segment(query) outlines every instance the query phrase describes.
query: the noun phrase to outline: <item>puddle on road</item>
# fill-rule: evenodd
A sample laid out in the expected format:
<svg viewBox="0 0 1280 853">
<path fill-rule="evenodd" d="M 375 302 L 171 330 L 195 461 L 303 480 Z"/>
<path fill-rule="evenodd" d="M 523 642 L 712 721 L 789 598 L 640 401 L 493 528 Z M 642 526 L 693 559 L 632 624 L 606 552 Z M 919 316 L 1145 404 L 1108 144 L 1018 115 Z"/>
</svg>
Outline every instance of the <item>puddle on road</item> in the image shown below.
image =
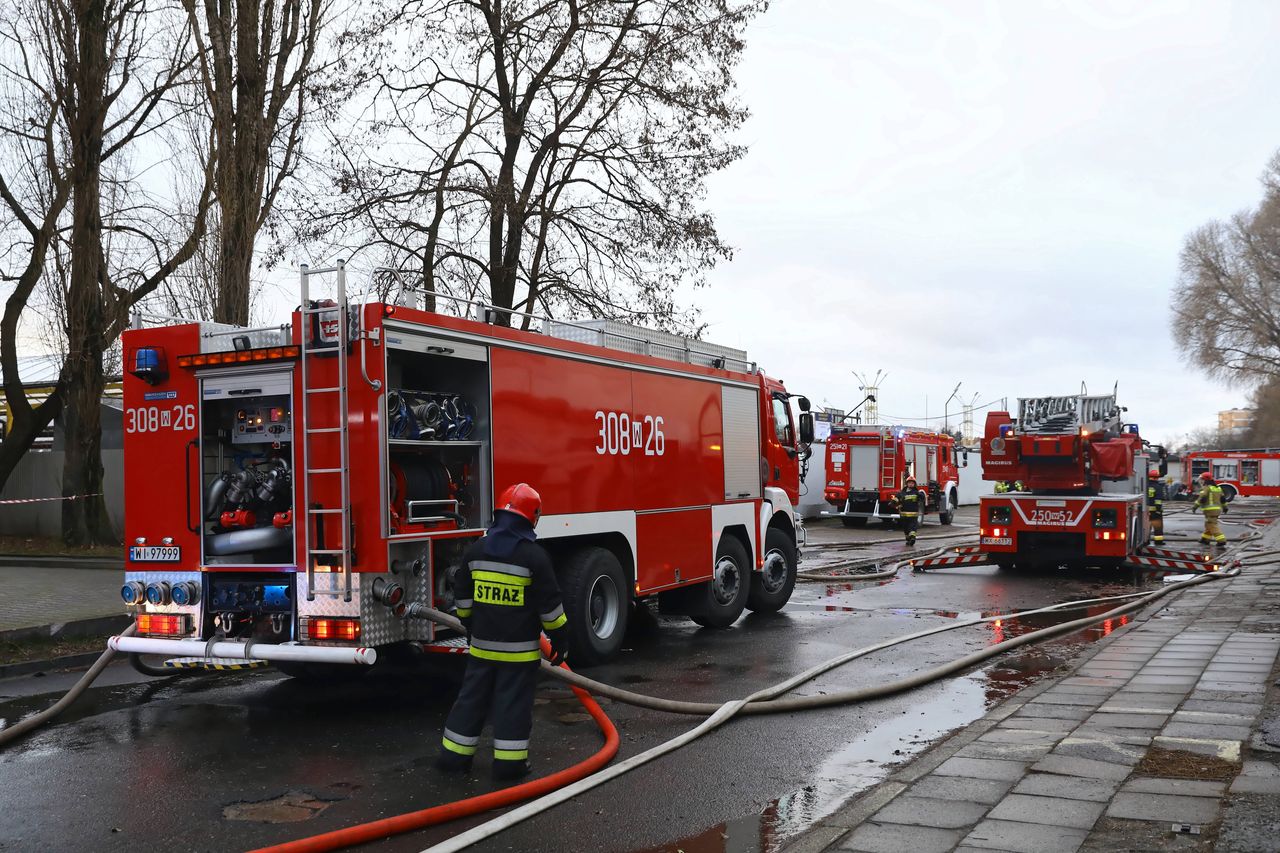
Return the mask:
<svg viewBox="0 0 1280 853">
<path fill-rule="evenodd" d="M 790 840 L 836 810 L 841 804 L 883 780 L 894 767 L 911 759 L 940 738 L 971 723 L 996 704 L 1075 658 L 1081 649 L 1131 621 L 1126 615 L 1048 642 L 951 681 L 911 712 L 888 719 L 829 755 L 805 786 L 767 804 L 763 811 L 715 825 L 695 835 L 651 847 L 634 849 L 629 853 L 776 853 Z M 994 644 L 1035 630 L 1084 616 L 1100 614 L 1113 605 L 1096 605 L 1084 610 L 1040 614 L 1018 619 L 992 621 L 979 629 L 988 631 L 987 644 Z M 967 613 L 944 611 L 920 611 L 924 614 L 958 619 L 998 615 L 995 611 Z"/>
<path fill-rule="evenodd" d="M 269 823 L 273 824 L 299 822 L 309 820 L 317 816 L 338 800 L 328 800 L 320 799 L 304 791 L 290 791 L 278 797 L 262 801 L 233 803 L 223 807 L 223 818 L 228 820 Z"/>
</svg>

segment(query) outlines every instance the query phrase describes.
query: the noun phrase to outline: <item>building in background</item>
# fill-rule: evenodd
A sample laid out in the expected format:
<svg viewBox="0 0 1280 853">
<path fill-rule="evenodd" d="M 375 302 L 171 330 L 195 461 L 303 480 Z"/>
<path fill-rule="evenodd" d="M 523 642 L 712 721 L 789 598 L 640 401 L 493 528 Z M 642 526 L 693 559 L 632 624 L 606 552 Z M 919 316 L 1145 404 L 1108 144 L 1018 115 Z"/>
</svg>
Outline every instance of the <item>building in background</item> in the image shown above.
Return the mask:
<svg viewBox="0 0 1280 853">
<path fill-rule="evenodd" d="M 1255 413 L 1254 409 L 1244 408 L 1235 408 L 1218 412 L 1218 431 L 1223 434 L 1233 436 L 1240 436 L 1247 432 L 1253 424 Z"/>
</svg>

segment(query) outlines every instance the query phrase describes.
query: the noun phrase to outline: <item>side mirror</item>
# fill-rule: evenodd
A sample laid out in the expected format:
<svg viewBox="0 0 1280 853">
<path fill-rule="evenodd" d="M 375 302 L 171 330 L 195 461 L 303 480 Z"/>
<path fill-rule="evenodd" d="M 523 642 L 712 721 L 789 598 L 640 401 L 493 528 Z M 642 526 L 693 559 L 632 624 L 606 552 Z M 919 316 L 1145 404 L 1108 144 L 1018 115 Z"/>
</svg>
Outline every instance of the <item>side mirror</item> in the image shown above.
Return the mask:
<svg viewBox="0 0 1280 853">
<path fill-rule="evenodd" d="M 813 414 L 807 411 L 803 411 L 799 416 L 799 421 L 800 443 L 806 445 L 811 444 L 814 440 L 815 434 Z"/>
<path fill-rule="evenodd" d="M 967 467 L 969 459 L 969 454 L 966 450 L 963 454 L 961 467 Z"/>
<path fill-rule="evenodd" d="M 809 412 L 811 409 L 811 404 L 809 399 L 804 396 L 799 396 L 796 398 L 798 407 L 801 412 Z"/>
</svg>

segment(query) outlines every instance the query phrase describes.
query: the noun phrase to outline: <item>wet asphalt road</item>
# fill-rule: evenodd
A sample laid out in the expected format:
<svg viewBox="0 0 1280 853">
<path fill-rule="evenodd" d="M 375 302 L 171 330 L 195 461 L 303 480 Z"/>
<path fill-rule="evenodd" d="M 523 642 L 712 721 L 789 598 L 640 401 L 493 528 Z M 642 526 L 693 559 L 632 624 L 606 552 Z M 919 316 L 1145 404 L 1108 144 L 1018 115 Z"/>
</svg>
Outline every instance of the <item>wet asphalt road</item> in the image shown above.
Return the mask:
<svg viewBox="0 0 1280 853">
<path fill-rule="evenodd" d="M 493 790 L 483 752 L 470 778 L 442 778 L 430 767 L 452 690 L 435 678 L 372 678 L 328 687 L 294 681 L 273 671 L 148 680 L 124 666 L 112 666 L 89 694 L 61 720 L 0 753 L 0 850 L 244 850 L 426 807 Z M 1074 652 L 1116 625 L 1084 631 L 1001 659 L 991 666 L 906 694 L 859 706 L 735 721 L 693 744 L 480 845 L 477 850 L 768 852 L 941 736 L 970 722 L 999 700 L 1070 659 Z M 660 617 L 635 629 L 618 661 L 587 672 L 594 678 L 660 696 L 720 702 L 766 686 L 847 650 L 980 613 L 1005 612 L 1154 586 L 1159 582 L 1116 573 L 1024 576 L 978 567 L 934 574 L 900 573 L 893 581 L 800 585 L 787 608 L 772 617 L 746 616 L 727 632 L 704 631 L 681 619 Z M 799 689 L 805 695 L 881 683 L 951 659 L 1019 632 L 1050 624 L 1049 616 L 1030 623 L 1013 620 L 944 633 L 856 661 Z M 533 745 L 535 773 L 557 770 L 594 752 L 601 740 L 569 691 L 548 680 L 539 690 Z M 602 702 L 622 733 L 622 758 L 636 754 L 696 725 L 697 720 Z M 0 681 L 0 718 L 11 721 L 48 705 L 75 680 L 75 674 Z M 820 545 L 898 535 L 879 528 L 853 532 L 823 522 L 811 527 L 805 570 L 817 569 L 832 558 Z M 418 851 L 482 820 L 476 818 L 363 847 L 378 851 Z M 1170 535 L 1192 530 L 1198 520 L 1184 514 L 1169 519 Z M 952 530 L 976 536 L 971 508 Z M 891 557 L 905 550 L 896 540 L 868 551 Z M 945 531 L 931 523 L 922 536 Z"/>
</svg>

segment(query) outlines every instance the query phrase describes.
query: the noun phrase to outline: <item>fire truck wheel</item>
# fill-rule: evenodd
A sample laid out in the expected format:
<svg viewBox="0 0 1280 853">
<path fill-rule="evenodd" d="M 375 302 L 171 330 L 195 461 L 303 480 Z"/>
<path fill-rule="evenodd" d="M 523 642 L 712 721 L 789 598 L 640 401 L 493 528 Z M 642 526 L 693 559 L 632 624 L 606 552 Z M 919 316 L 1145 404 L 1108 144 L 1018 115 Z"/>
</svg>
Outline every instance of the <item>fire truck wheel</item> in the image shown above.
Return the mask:
<svg viewBox="0 0 1280 853">
<path fill-rule="evenodd" d="M 617 653 L 623 642 L 629 615 L 628 586 L 623 570 L 616 556 L 604 547 L 588 546 L 574 551 L 567 561 L 559 578 L 571 637 L 571 662 L 591 664 L 607 661 Z"/>
<path fill-rule="evenodd" d="M 1232 502 L 1237 496 L 1237 489 L 1233 486 L 1229 484 L 1222 484 L 1221 488 L 1223 500 L 1226 504 Z"/>
<path fill-rule="evenodd" d="M 746 550 L 736 538 L 730 535 L 721 535 L 712 577 L 708 582 L 688 588 L 690 607 L 689 618 L 702 627 L 721 629 L 731 626 L 741 615 L 746 606 L 750 591 L 750 561 Z"/>
<path fill-rule="evenodd" d="M 1011 558 L 996 558 L 994 561 L 998 569 L 1002 571 L 1011 571 L 1015 569 L 1015 561 Z"/>
<path fill-rule="evenodd" d="M 953 523 L 955 510 L 957 504 L 955 492 L 951 491 L 948 495 L 947 501 L 945 509 L 940 512 L 939 519 L 941 525 L 949 525 Z"/>
<path fill-rule="evenodd" d="M 841 520 L 843 525 L 848 528 L 862 528 L 866 526 L 867 522 L 867 518 L 863 517 L 857 517 L 841 516 Z"/>
<path fill-rule="evenodd" d="M 797 569 L 796 548 L 790 537 L 781 529 L 769 528 L 766 535 L 764 563 L 760 571 L 752 573 L 747 607 L 756 613 L 773 613 L 781 609 L 790 598 L 795 585 Z"/>
</svg>

